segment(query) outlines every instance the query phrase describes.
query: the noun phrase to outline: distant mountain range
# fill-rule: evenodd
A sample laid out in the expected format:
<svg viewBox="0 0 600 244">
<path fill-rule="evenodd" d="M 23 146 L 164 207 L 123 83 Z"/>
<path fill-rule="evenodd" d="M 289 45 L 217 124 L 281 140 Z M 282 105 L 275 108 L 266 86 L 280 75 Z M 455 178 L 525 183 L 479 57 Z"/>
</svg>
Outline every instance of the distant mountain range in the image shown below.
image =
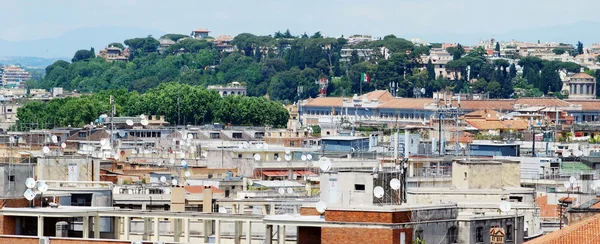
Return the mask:
<svg viewBox="0 0 600 244">
<path fill-rule="evenodd" d="M 157 38 L 165 33 L 158 30 L 129 27 L 91 27 L 78 29 L 65 33 L 55 38 L 44 39 L 25 41 L 12 41 L 0 40 L 0 58 L 0 63 L 6 64 L 6 60 L 19 60 L 14 58 L 6 58 L 9 57 L 38 57 L 43 59 L 54 60 L 61 59 L 70 60 L 73 55 L 77 50 L 84 49 L 89 49 L 93 46 L 97 52 L 113 42 L 122 42 L 127 39 L 138 37 L 144 37 L 151 35 Z"/>
</svg>

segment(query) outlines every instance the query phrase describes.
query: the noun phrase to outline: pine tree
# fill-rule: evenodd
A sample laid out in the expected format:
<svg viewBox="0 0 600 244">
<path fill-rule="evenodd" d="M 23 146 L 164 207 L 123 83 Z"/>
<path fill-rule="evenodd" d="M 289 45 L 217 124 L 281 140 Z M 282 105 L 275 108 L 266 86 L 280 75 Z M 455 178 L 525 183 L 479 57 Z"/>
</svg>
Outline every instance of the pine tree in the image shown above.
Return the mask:
<svg viewBox="0 0 600 244">
<path fill-rule="evenodd" d="M 436 75 L 435 73 L 435 69 L 431 59 L 429 59 L 426 67 L 429 80 L 431 81 L 435 80 Z"/>
</svg>

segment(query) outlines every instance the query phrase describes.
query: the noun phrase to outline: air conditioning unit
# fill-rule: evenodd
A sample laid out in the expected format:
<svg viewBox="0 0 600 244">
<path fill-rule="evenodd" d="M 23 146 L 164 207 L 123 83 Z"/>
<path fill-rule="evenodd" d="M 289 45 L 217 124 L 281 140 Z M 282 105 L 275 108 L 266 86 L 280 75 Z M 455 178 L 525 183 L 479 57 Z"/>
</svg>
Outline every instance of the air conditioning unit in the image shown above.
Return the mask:
<svg viewBox="0 0 600 244">
<path fill-rule="evenodd" d="M 39 244 L 50 244 L 50 242 L 49 237 L 40 237 L 39 242 Z"/>
</svg>

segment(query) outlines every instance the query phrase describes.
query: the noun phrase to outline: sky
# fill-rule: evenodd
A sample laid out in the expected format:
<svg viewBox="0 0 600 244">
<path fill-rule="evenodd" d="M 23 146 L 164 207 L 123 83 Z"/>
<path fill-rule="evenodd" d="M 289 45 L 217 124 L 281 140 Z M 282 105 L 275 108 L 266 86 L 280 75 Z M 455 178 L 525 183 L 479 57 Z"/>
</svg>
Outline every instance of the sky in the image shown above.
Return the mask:
<svg viewBox="0 0 600 244">
<path fill-rule="evenodd" d="M 557 0 L 503 0 L 499 1 L 477 0 L 286 0 L 239 0 L 217 1 L 194 0 L 2 0 L 2 14 L 0 18 L 4 24 L 0 26 L 0 40 L 19 41 L 53 38 L 81 28 L 115 26 L 157 30 L 167 33 L 178 33 L 189 34 L 193 29 L 206 28 L 212 31 L 211 36 L 226 34 L 234 35 L 244 32 L 256 34 L 271 34 L 278 30 L 290 29 L 293 34 L 312 33 L 319 31 L 328 36 L 336 36 L 362 33 L 377 36 L 392 34 L 406 38 L 439 35 L 482 34 L 481 38 L 489 38 L 488 34 L 497 34 L 578 23 L 583 21 L 600 22 L 600 15 L 596 14 L 600 6 L 600 1 L 584 0 L 561 1 Z"/>
</svg>

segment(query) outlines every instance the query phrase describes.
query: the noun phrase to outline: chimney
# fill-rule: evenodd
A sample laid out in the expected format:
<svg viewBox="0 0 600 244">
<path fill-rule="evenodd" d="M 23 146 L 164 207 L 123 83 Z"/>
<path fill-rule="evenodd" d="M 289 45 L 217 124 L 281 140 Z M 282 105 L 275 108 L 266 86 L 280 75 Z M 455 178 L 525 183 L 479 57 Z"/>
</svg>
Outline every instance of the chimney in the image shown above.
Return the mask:
<svg viewBox="0 0 600 244">
<path fill-rule="evenodd" d="M 160 115 L 160 121 L 164 121 L 165 117 L 164 115 Z"/>
<path fill-rule="evenodd" d="M 580 70 L 581 73 L 584 73 L 585 71 L 584 67 L 581 67 Z"/>
<path fill-rule="evenodd" d="M 204 213 L 208 213 L 212 212 L 212 204 L 213 194 L 211 186 L 204 186 L 203 193 L 203 211 Z"/>
</svg>

